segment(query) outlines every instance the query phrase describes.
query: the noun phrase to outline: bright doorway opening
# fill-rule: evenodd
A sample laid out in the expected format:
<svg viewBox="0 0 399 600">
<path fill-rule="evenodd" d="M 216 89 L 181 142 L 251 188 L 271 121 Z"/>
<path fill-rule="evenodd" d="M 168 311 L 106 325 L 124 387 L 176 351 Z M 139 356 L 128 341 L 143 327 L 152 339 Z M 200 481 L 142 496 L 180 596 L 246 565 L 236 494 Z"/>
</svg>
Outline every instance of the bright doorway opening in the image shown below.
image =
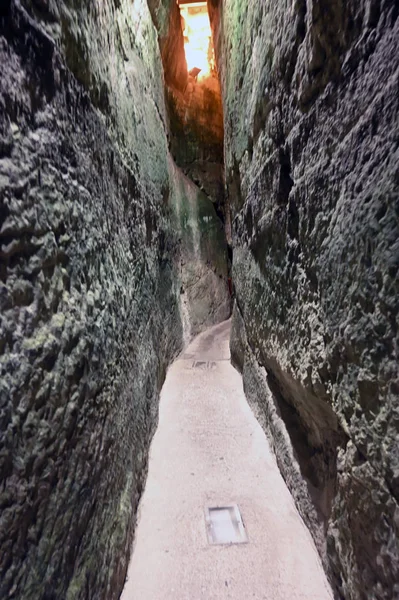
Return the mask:
<svg viewBox="0 0 399 600">
<path fill-rule="evenodd" d="M 186 58 L 189 73 L 196 78 L 200 79 L 208 76 L 214 72 L 215 68 L 215 62 L 211 28 L 209 18 L 208 10 L 206 2 L 190 2 L 184 1 L 178 3 L 180 8 Z"/>
</svg>

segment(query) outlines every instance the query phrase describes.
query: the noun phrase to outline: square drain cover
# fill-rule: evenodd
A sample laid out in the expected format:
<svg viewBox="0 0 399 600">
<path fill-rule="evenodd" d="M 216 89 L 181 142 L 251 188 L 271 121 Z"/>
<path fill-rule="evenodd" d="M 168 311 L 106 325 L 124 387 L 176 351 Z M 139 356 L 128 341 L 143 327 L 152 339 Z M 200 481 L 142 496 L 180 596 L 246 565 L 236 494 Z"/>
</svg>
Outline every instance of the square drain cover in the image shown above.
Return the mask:
<svg viewBox="0 0 399 600">
<path fill-rule="evenodd" d="M 216 367 L 216 362 L 214 361 L 195 361 L 191 364 L 193 369 L 210 370 L 214 370 Z"/>
<path fill-rule="evenodd" d="M 236 544 L 249 542 L 247 536 L 238 506 L 236 505 L 230 505 L 221 507 L 210 507 L 206 508 L 205 512 L 208 540 L 210 544 Z"/>
</svg>

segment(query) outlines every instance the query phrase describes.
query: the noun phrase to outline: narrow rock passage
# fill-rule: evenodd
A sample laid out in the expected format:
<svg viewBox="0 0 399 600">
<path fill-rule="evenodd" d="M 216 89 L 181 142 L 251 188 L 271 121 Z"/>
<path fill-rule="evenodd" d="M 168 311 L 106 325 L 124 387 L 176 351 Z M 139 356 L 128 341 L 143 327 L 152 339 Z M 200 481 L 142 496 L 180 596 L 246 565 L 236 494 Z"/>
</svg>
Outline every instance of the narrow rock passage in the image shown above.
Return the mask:
<svg viewBox="0 0 399 600">
<path fill-rule="evenodd" d="M 199 335 L 169 370 L 161 395 L 159 426 L 151 447 L 148 478 L 140 509 L 135 545 L 122 600 L 187 600 L 212 599 L 323 600 L 333 598 L 312 540 L 299 515 L 277 467 L 265 436 L 247 403 L 243 391 L 241 377 L 230 364 L 228 341 L 231 322 L 224 322 Z M 249 543 L 230 545 L 209 545 L 205 522 L 205 508 L 238 504 L 246 529 Z"/>
</svg>

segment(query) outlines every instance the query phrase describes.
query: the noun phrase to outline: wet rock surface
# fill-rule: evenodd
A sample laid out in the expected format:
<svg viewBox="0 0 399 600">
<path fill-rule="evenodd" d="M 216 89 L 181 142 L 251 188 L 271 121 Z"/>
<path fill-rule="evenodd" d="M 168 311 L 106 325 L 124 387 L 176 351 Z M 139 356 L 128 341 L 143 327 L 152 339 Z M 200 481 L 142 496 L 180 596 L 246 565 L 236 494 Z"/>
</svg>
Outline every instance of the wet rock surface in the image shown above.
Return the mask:
<svg viewBox="0 0 399 600">
<path fill-rule="evenodd" d="M 4 1 L 0 9 L 0 547 L 0 597 L 31 600 L 118 599 L 124 581 L 135 524 L 135 513 L 146 475 L 148 447 L 157 422 L 158 395 L 169 362 L 181 350 L 185 335 L 181 299 L 182 278 L 181 263 L 192 240 L 187 232 L 183 244 L 174 205 L 176 179 L 168 155 L 162 67 L 158 39 L 146 2 L 72 2 Z M 217 320 L 214 301 L 226 301 L 225 246 L 221 241 L 219 254 L 204 249 L 197 256 L 198 269 L 204 260 L 218 281 L 218 296 L 207 303 L 208 289 L 196 296 Z M 216 230 L 220 225 L 209 200 L 208 216 Z M 179 187 L 180 204 L 185 207 L 184 185 Z M 207 320 L 197 317 L 197 330 Z"/>
<path fill-rule="evenodd" d="M 283 474 L 314 537 L 338 598 L 389 600 L 398 595 L 398 422 L 398 377 L 397 344 L 399 242 L 398 217 L 398 78 L 397 49 L 399 41 L 398 5 L 393 1 L 264 3 L 234 0 L 228 3 L 209 0 L 224 106 L 226 175 L 233 220 L 233 270 L 236 293 L 231 356 L 243 373 L 247 395 L 259 409 Z"/>
</svg>

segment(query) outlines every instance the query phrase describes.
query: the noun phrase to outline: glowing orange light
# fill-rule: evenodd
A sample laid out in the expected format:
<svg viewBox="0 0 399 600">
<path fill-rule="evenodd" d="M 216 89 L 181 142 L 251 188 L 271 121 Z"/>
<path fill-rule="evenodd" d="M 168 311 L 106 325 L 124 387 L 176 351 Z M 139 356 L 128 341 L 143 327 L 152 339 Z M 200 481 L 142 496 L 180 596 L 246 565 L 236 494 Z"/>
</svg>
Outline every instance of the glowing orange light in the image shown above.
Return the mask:
<svg viewBox="0 0 399 600">
<path fill-rule="evenodd" d="M 214 62 L 212 41 L 210 25 L 206 2 L 198 2 L 193 4 L 181 4 L 180 7 L 183 20 L 182 22 L 185 46 L 185 51 L 188 70 L 195 68 L 201 69 L 198 78 L 207 77 L 214 67 Z"/>
</svg>

